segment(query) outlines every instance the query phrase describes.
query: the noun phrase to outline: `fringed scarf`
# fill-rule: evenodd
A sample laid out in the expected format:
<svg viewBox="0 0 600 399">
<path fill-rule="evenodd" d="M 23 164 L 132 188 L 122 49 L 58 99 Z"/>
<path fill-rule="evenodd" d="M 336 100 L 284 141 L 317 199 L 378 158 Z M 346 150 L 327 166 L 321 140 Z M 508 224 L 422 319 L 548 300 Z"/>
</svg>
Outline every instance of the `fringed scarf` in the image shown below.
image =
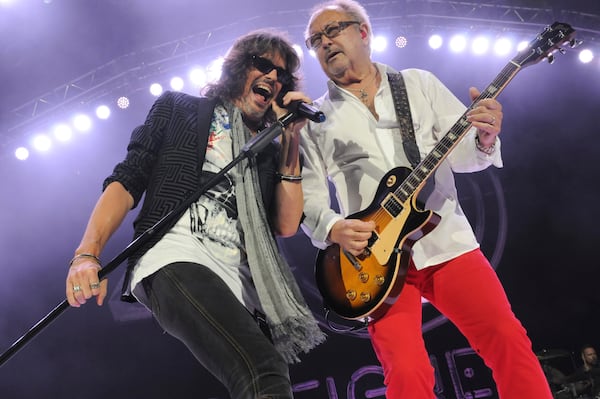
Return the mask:
<svg viewBox="0 0 600 399">
<path fill-rule="evenodd" d="M 248 262 L 259 299 L 268 321 L 275 347 L 281 353 L 288 363 L 295 363 L 300 361 L 298 353 L 307 352 L 325 340 L 325 335 L 321 330 L 307 305 L 288 264 L 279 252 L 277 244 L 270 230 L 262 199 L 255 159 L 247 157 L 236 165 L 234 176 L 236 188 L 236 198 L 239 218 L 243 231 Z M 226 104 L 231 126 L 234 155 L 238 154 L 247 141 L 251 139 L 250 130 L 244 125 L 240 110 L 230 104 Z"/>
</svg>

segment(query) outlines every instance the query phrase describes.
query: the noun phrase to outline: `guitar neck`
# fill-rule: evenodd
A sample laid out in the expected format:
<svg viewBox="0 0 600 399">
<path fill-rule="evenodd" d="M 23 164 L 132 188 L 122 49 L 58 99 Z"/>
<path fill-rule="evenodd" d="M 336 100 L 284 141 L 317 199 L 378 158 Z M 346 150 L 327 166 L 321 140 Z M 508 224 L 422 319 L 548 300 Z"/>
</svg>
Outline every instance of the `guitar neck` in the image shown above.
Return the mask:
<svg viewBox="0 0 600 399">
<path fill-rule="evenodd" d="M 497 76 L 494 80 L 473 102 L 467 109 L 456 123 L 452 127 L 438 142 L 433 149 L 413 170 L 396 190 L 395 195 L 399 198 L 401 202 L 404 202 L 422 188 L 426 181 L 435 171 L 440 164 L 464 136 L 471 127 L 471 123 L 467 121 L 467 114 L 479 100 L 490 98 L 496 98 L 514 77 L 522 67 L 512 59 Z"/>
</svg>

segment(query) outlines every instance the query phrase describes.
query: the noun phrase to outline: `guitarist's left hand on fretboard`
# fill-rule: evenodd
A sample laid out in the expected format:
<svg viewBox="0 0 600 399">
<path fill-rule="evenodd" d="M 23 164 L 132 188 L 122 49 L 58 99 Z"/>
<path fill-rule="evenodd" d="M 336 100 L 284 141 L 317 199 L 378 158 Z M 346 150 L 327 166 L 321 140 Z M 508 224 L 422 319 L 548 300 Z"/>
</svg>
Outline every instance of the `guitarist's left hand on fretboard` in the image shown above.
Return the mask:
<svg viewBox="0 0 600 399">
<path fill-rule="evenodd" d="M 477 128 L 478 142 L 480 149 L 485 152 L 495 144 L 496 140 L 496 136 L 500 133 L 501 129 L 503 115 L 502 106 L 498 101 L 492 98 L 484 98 L 477 103 L 467 114 L 467 121 L 471 122 L 473 126 Z M 482 94 L 476 88 L 471 87 L 469 93 L 473 102 Z"/>
</svg>

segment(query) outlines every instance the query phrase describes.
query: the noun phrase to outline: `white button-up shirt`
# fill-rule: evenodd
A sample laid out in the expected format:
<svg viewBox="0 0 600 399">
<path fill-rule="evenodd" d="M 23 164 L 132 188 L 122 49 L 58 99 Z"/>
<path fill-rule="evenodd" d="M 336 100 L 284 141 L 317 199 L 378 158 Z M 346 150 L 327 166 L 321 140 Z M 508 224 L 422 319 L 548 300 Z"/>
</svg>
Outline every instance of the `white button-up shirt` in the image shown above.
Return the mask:
<svg viewBox="0 0 600 399">
<path fill-rule="evenodd" d="M 336 221 L 369 207 L 372 203 L 381 179 L 388 171 L 397 166 L 410 167 L 404 152 L 387 72 L 397 73 L 387 65 L 376 64 L 383 79 L 374 99 L 378 120 L 357 97 L 329 80 L 328 91 L 314 103 L 327 116 L 324 123 L 309 122 L 302 132 L 302 150 L 304 155 L 303 182 L 305 205 L 305 217 L 302 227 L 316 247 L 325 248 L 329 243 L 327 239 L 330 229 Z M 444 262 L 478 247 L 473 231 L 458 202 L 453 172 L 463 173 L 483 170 L 492 164 L 501 168 L 500 141 L 496 140 L 495 151 L 488 156 L 475 148 L 476 128 L 471 128 L 444 160 L 440 162 L 433 176 L 427 180 L 428 184 L 435 182 L 433 190 L 426 199 L 425 208 L 435 211 L 442 218 L 436 228 L 413 245 L 413 260 L 418 269 Z M 467 108 L 432 74 L 423 70 L 409 69 L 402 71 L 409 100 L 415 137 L 422 159 L 431 151 L 440 138 L 444 136 L 461 117 Z M 329 180 L 334 185 L 340 211 L 331 209 Z"/>
</svg>

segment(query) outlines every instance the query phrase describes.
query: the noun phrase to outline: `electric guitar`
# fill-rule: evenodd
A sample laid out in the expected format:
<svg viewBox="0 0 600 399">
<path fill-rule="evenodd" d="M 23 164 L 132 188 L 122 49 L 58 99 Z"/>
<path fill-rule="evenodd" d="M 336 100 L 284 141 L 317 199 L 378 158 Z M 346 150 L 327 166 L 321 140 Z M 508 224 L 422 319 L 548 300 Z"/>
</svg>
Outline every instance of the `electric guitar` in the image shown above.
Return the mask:
<svg viewBox="0 0 600 399">
<path fill-rule="evenodd" d="M 574 39 L 575 30 L 568 24 L 556 22 L 546 28 L 507 64 L 497 77 L 480 95 L 453 126 L 439 141 L 428 155 L 413 169 L 398 167 L 391 170 L 381 179 L 373 202 L 365 209 L 347 218 L 376 221 L 376 228 L 362 255 L 354 256 L 336 244 L 318 252 L 315 270 L 317 286 L 323 298 L 325 306 L 344 319 L 370 321 L 380 318 L 396 300 L 403 287 L 414 243 L 435 228 L 441 217 L 431 210 L 420 209 L 415 199 L 428 179 L 472 126 L 466 119 L 467 112 L 481 99 L 496 98 L 517 73 L 524 67 L 546 59 L 552 64 L 554 51 L 565 52 L 561 47 L 566 44 L 573 48 L 581 42 Z"/>
</svg>

